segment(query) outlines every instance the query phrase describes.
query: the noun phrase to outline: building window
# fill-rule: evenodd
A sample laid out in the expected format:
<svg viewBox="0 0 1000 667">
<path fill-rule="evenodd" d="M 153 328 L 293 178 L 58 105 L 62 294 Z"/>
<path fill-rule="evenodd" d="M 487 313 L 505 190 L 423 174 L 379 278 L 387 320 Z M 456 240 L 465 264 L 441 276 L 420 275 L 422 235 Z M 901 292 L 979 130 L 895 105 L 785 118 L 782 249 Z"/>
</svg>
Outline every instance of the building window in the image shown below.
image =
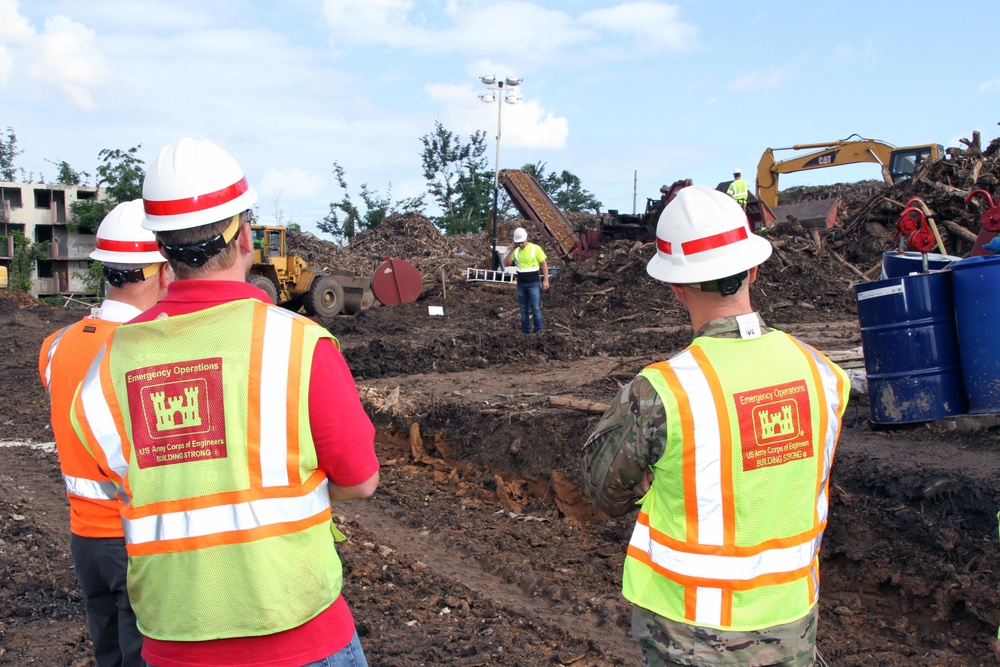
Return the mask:
<svg viewBox="0 0 1000 667">
<path fill-rule="evenodd" d="M 51 190 L 34 189 L 34 205 L 36 209 L 51 209 Z"/>
<path fill-rule="evenodd" d="M 79 200 L 96 200 L 96 191 L 92 191 L 78 190 L 75 197 Z"/>
<path fill-rule="evenodd" d="M 12 209 L 22 208 L 22 203 L 21 188 L 0 188 L 0 206 L 3 206 L 3 202 L 9 202 L 9 208 Z"/>
</svg>

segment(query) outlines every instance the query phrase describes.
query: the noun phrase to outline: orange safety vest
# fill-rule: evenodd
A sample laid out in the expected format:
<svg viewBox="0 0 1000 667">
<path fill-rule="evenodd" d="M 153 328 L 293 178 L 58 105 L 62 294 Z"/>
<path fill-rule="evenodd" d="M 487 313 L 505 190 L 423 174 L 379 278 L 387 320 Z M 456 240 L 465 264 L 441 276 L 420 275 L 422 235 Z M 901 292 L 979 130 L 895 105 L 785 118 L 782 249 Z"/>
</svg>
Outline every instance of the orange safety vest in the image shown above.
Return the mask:
<svg viewBox="0 0 1000 667">
<path fill-rule="evenodd" d="M 60 466 L 70 505 L 70 528 L 72 533 L 82 537 L 97 538 L 123 537 L 123 533 L 115 487 L 102 472 L 77 435 L 71 423 L 70 414 L 74 393 L 101 347 L 121 323 L 89 317 L 53 333 L 42 344 L 39 359 L 39 371 L 41 379 L 49 394 L 51 403 L 51 420 Z"/>
</svg>

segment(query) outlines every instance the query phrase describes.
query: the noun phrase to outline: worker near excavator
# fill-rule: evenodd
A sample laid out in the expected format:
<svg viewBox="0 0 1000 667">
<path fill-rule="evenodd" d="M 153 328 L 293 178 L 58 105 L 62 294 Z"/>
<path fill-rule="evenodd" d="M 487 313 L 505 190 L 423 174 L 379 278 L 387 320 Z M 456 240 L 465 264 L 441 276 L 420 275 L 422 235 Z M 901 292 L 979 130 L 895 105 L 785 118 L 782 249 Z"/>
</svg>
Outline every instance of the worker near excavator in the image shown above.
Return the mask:
<svg viewBox="0 0 1000 667">
<path fill-rule="evenodd" d="M 733 170 L 733 180 L 730 184 L 726 193 L 745 209 L 747 204 L 749 193 L 749 185 L 742 177 L 742 173 L 740 167 Z"/>
<path fill-rule="evenodd" d="M 520 312 L 522 334 L 538 333 L 543 330 L 541 303 L 541 290 L 549 290 L 549 274 L 546 255 L 538 245 L 528 242 L 526 229 L 519 227 L 514 230 L 512 237 L 513 245 L 504 257 L 503 264 L 507 266 L 515 265 L 517 269 L 517 293 Z"/>
<path fill-rule="evenodd" d="M 41 346 L 38 371 L 50 397 L 52 430 L 70 508 L 70 549 L 76 575 L 81 588 L 97 667 L 138 667 L 145 664 L 140 656 L 143 642 L 127 592 L 125 542 L 114 485 L 100 470 L 76 434 L 69 418 L 74 393 L 106 339 L 123 323 L 134 318 L 164 296 L 174 274 L 158 250 L 153 233 L 142 228 L 143 206 L 141 199 L 118 204 L 104 218 L 96 233 L 95 249 L 89 257 L 100 263 L 109 287 L 107 297 L 83 319 L 50 335 Z"/>
<path fill-rule="evenodd" d="M 668 360 L 650 365 L 623 387 L 586 443 L 582 471 L 587 494 L 596 507 L 615 517 L 629 512 L 638 497 L 639 513 L 625 556 L 622 594 L 633 603 L 632 633 L 643 651 L 645 665 L 814 665 L 818 659 L 815 646 L 819 576 L 818 554 L 827 519 L 829 476 L 850 386 L 845 373 L 815 349 L 782 332 L 768 327 L 750 305 L 749 286 L 772 251 L 768 241 L 750 232 L 744 212 L 730 197 L 704 186 L 688 186 L 665 208 L 658 221 L 655 255 L 646 266 L 649 276 L 666 283 L 688 312 L 696 336 L 691 345 Z"/>
<path fill-rule="evenodd" d="M 270 304 L 264 292 L 244 282 L 254 257 L 250 210 L 257 198 L 235 158 L 211 141 L 186 138 L 163 148 L 143 180 L 145 222 L 177 276 L 164 300 L 114 333 L 73 400 L 73 423 L 101 468 L 117 485 L 129 559 L 128 588 L 144 640 L 143 657 L 155 667 L 190 665 L 299 667 L 303 665 L 367 665 L 350 610 L 341 593 L 343 573 L 334 542 L 344 539 L 331 520 L 331 502 L 372 496 L 379 480 L 373 427 L 360 402 L 355 383 L 333 335 L 313 321 Z"/>
</svg>

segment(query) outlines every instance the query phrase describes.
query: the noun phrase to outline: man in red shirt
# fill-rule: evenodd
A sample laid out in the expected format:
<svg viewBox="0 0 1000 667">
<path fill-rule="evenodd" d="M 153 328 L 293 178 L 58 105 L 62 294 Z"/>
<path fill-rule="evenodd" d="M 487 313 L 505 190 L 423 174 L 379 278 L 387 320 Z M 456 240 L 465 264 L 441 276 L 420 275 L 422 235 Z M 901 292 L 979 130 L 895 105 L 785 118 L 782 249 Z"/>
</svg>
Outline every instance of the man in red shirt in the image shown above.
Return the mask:
<svg viewBox="0 0 1000 667">
<path fill-rule="evenodd" d="M 163 149 L 144 180 L 145 226 L 153 231 L 177 278 L 162 301 L 121 329 L 97 361 L 74 402 L 74 422 L 97 462 L 127 497 L 121 512 L 129 551 L 129 590 L 145 640 L 143 656 L 154 667 L 366 665 L 350 611 L 340 592 L 342 571 L 332 543 L 339 533 L 330 520 L 330 502 L 372 496 L 379 479 L 372 424 L 362 408 L 354 382 L 334 337 L 314 323 L 270 304 L 264 292 L 244 282 L 253 257 L 249 210 L 257 198 L 234 158 L 210 141 L 184 139 Z"/>
<path fill-rule="evenodd" d="M 39 374 L 50 396 L 52 428 L 70 509 L 71 551 L 76 575 L 82 590 L 97 667 L 142 667 L 142 636 L 138 630 L 127 592 L 125 543 L 114 486 L 101 471 L 73 430 L 69 411 L 77 388 L 104 342 L 121 324 L 139 315 L 163 296 L 174 274 L 158 251 L 153 233 L 141 227 L 144 216 L 142 200 L 119 203 L 103 220 L 96 234 L 95 248 L 89 258 L 102 263 L 103 274 L 109 284 L 107 298 L 85 318 L 50 335 L 42 344 L 39 357 Z"/>
</svg>

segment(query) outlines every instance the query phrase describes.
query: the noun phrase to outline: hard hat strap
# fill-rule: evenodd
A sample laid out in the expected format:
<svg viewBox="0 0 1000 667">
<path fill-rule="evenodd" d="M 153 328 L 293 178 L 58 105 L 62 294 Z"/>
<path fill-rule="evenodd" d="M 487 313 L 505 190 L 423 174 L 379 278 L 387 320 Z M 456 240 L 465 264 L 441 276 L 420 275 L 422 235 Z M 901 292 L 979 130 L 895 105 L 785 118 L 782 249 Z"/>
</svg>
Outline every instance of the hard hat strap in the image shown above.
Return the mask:
<svg viewBox="0 0 1000 667">
<path fill-rule="evenodd" d="M 743 281 L 748 275 L 748 270 L 741 273 L 715 280 L 691 284 L 687 285 L 691 287 L 703 291 L 718 291 L 723 296 L 730 296 L 736 293 L 739 289 Z"/>
<path fill-rule="evenodd" d="M 162 262 L 158 262 L 142 268 L 121 269 L 111 268 L 105 265 L 102 265 L 104 275 L 108 282 L 114 287 L 118 288 L 130 283 L 139 283 L 155 275 L 158 271 Z"/>
<path fill-rule="evenodd" d="M 210 258 L 224 250 L 232 240 L 237 237 L 242 227 L 240 220 L 242 214 L 238 214 L 232 217 L 231 223 L 224 232 L 200 243 L 185 246 L 164 244 L 160 242 L 159 246 L 171 260 L 178 261 L 194 268 L 204 265 Z"/>
</svg>

